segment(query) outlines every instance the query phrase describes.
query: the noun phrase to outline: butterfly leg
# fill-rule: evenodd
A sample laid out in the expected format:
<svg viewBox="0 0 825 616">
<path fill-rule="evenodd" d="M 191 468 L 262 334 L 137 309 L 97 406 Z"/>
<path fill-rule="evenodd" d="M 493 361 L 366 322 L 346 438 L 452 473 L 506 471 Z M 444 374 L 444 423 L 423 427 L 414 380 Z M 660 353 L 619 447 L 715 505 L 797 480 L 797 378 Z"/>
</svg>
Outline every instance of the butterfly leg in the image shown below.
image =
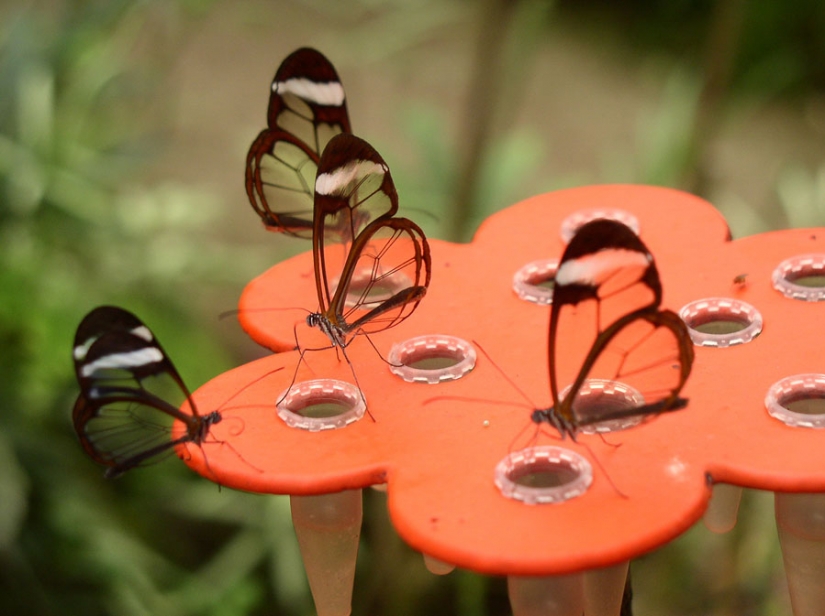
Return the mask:
<svg viewBox="0 0 825 616">
<path fill-rule="evenodd" d="M 346 352 L 346 345 L 340 345 L 340 350 L 349 367 L 359 393 L 365 405 L 365 409 L 367 414 L 374 423 L 376 421 L 370 410 L 357 376 L 353 364 L 350 360 Z"/>
</svg>

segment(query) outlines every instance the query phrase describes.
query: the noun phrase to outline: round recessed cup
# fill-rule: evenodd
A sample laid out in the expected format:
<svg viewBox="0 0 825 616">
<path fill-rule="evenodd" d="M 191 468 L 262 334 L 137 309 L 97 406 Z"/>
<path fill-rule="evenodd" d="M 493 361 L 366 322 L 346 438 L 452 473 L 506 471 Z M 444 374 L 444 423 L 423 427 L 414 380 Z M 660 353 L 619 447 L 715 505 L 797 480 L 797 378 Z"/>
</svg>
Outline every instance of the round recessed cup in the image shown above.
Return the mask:
<svg viewBox="0 0 825 616">
<path fill-rule="evenodd" d="M 394 344 L 388 355 L 389 369 L 406 382 L 417 382 L 433 384 L 461 378 L 472 370 L 475 365 L 477 354 L 472 344 L 458 337 L 447 335 L 423 335 Z"/>
<path fill-rule="evenodd" d="M 825 254 L 807 254 L 789 258 L 779 264 L 772 273 L 772 283 L 775 289 L 787 297 L 799 300 L 816 302 L 825 300 Z"/>
<path fill-rule="evenodd" d="M 586 379 L 580 388 L 573 402 L 572 409 L 576 416 L 582 424 L 577 431 L 592 434 L 619 431 L 635 426 L 645 421 L 646 417 L 642 415 L 625 417 L 603 421 L 592 421 L 601 414 L 639 407 L 645 404 L 644 396 L 634 388 L 622 382 L 603 379 Z M 569 391 L 570 385 L 560 392 L 560 399 L 564 399 Z"/>
<path fill-rule="evenodd" d="M 782 379 L 773 384 L 769 389 L 765 399 L 765 406 L 770 415 L 789 426 L 809 428 L 825 428 L 825 374 L 810 373 L 790 376 Z"/>
<path fill-rule="evenodd" d="M 573 213 L 563 220 L 560 229 L 560 234 L 563 241 L 566 245 L 570 241 L 580 227 L 585 224 L 594 220 L 601 219 L 605 219 L 614 220 L 623 224 L 628 227 L 638 236 L 640 229 L 640 225 L 637 217 L 630 213 L 619 209 L 611 208 L 599 208 L 597 209 L 578 211 Z"/>
<path fill-rule="evenodd" d="M 296 383 L 278 397 L 277 414 L 288 426 L 309 431 L 317 431 L 341 428 L 361 418 L 366 410 L 366 403 L 360 390 L 350 383 L 332 379 L 318 379 Z"/>
<path fill-rule="evenodd" d="M 548 305 L 552 303 L 553 285 L 554 279 L 559 263 L 557 259 L 544 259 L 531 262 L 525 265 L 514 274 L 513 281 L 513 289 L 519 298 L 541 305 Z"/>
<path fill-rule="evenodd" d="M 684 306 L 679 312 L 679 316 L 687 325 L 689 334 L 694 345 L 722 348 L 750 342 L 761 333 L 763 321 L 760 312 L 749 304 L 740 300 L 728 298 L 707 298 L 692 302 Z"/>
<path fill-rule="evenodd" d="M 592 481 L 592 468 L 588 460 L 574 451 L 554 446 L 530 447 L 529 448 L 511 453 L 499 462 L 495 469 L 495 484 L 505 497 L 531 504 L 559 503 L 579 496 L 587 490 Z"/>
</svg>

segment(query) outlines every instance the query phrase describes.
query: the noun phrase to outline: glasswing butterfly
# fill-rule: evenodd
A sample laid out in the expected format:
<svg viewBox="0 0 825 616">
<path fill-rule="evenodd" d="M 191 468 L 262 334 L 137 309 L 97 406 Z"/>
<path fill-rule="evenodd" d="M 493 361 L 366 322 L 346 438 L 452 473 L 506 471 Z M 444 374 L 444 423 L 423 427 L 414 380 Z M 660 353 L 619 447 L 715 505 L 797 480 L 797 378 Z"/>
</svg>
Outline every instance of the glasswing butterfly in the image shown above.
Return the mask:
<svg viewBox="0 0 825 616">
<path fill-rule="evenodd" d="M 643 419 L 665 412 L 683 409 L 688 401 L 678 396 L 689 375 L 694 357 L 693 347 L 685 324 L 674 312 L 660 309 L 662 290 L 659 275 L 652 256 L 640 239 L 623 223 L 599 218 L 580 227 L 564 251 L 555 276 L 548 336 L 548 360 L 553 407 L 532 412 L 531 419 L 538 424 L 546 421 L 564 437 L 574 438 L 581 429 L 604 422 L 633 418 Z M 618 405 L 602 388 L 604 384 L 616 382 L 630 388 L 632 402 Z M 594 383 L 598 384 L 585 409 L 577 407 L 582 391 Z M 560 383 L 571 383 L 567 389 L 560 392 Z"/>
<path fill-rule="evenodd" d="M 315 282 L 320 310 L 307 316 L 306 323 L 324 332 L 333 346 L 344 350 L 356 334 L 370 334 L 395 326 L 411 314 L 425 294 L 431 278 L 430 249 L 423 231 L 411 220 L 394 216 L 398 209 L 398 196 L 387 164 L 374 148 L 364 140 L 349 134 L 341 134 L 332 138 L 323 153 L 318 166 L 315 190 L 312 244 Z"/>
<path fill-rule="evenodd" d="M 261 132 L 251 145 L 247 157 L 245 183 L 249 202 L 261 218 L 267 229 L 309 239 L 313 232 L 313 186 L 320 157 L 329 140 L 336 134 L 351 132 L 343 87 L 333 66 L 325 56 L 312 48 L 301 48 L 289 55 L 279 67 L 272 82 L 268 113 L 268 127 Z"/>
<path fill-rule="evenodd" d="M 81 390 L 73 409 L 73 424 L 84 450 L 93 460 L 106 467 L 105 476 L 112 479 L 136 467 L 151 463 L 170 453 L 179 445 L 190 443 L 200 446 L 207 436 L 211 427 L 223 420 L 220 411 L 214 411 L 206 415 L 199 414 L 189 392 L 174 366 L 148 327 L 130 312 L 113 306 L 101 306 L 88 313 L 78 327 L 74 340 L 73 355 L 77 379 Z M 179 436 L 172 436 L 172 423 L 175 419 L 181 422 L 185 428 Z M 183 400 L 189 401 L 190 414 L 179 409 Z"/>
</svg>

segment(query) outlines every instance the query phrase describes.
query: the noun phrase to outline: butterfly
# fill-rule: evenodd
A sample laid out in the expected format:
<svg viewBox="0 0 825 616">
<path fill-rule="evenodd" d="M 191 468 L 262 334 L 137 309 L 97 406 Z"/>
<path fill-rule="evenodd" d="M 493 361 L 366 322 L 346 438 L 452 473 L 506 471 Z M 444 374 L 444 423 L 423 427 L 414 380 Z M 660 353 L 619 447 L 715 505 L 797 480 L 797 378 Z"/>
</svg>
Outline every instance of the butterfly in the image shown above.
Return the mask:
<svg viewBox="0 0 825 616">
<path fill-rule="evenodd" d="M 313 186 L 320 157 L 330 138 L 341 133 L 350 133 L 351 129 L 343 87 L 333 66 L 323 54 L 311 48 L 301 48 L 289 55 L 279 67 L 272 82 L 268 113 L 268 128 L 262 130 L 250 147 L 246 163 L 245 186 L 250 203 L 262 220 L 266 229 L 308 239 L 313 234 Z"/>
<path fill-rule="evenodd" d="M 319 162 L 315 186 L 312 244 L 315 283 L 319 309 L 306 317 L 307 324 L 324 332 L 333 346 L 344 350 L 356 334 L 370 334 L 393 327 L 410 316 L 426 293 L 431 277 L 430 249 L 423 231 L 411 220 L 395 216 L 398 209 L 398 197 L 387 163 L 369 143 L 351 134 L 340 134 L 330 140 Z"/>
<path fill-rule="evenodd" d="M 77 379 L 81 390 L 72 411 L 73 425 L 83 448 L 93 460 L 106 467 L 105 476 L 110 479 L 136 467 L 155 462 L 181 445 L 192 443 L 199 446 L 204 442 L 212 426 L 222 421 L 221 412 L 215 411 L 205 415 L 199 414 L 189 392 L 174 366 L 148 327 L 132 313 L 117 307 L 101 306 L 88 313 L 78 327 L 74 340 L 73 355 Z M 185 427 L 178 435 L 172 436 L 172 424 L 175 419 Z M 182 411 L 179 404 L 188 400 L 189 413 Z"/>
<path fill-rule="evenodd" d="M 679 395 L 690 373 L 694 357 L 693 347 L 685 324 L 674 312 L 660 309 L 662 289 L 658 272 L 651 254 L 634 232 L 620 222 L 599 218 L 580 227 L 564 251 L 555 276 L 548 334 L 548 360 L 553 407 L 533 411 L 531 418 L 536 424 L 549 423 L 563 437 L 575 438 L 578 432 L 607 422 L 634 418 L 644 420 L 660 413 L 684 409 L 688 401 Z M 627 397 L 620 405 L 611 393 L 617 381 Z M 571 383 L 567 389 L 560 392 L 560 383 Z"/>
</svg>

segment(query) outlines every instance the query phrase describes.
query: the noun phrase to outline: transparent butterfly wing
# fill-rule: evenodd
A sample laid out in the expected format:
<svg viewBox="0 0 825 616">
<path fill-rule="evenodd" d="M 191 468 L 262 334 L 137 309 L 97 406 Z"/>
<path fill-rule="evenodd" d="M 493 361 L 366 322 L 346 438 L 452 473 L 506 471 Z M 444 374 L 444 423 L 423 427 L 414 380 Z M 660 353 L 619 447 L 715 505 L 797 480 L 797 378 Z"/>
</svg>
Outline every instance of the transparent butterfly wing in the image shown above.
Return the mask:
<svg viewBox="0 0 825 616">
<path fill-rule="evenodd" d="M 246 175 L 246 190 L 249 201 L 267 229 L 302 238 L 312 238 L 312 228 L 314 183 L 319 157 L 302 142 L 289 133 L 265 129 L 260 133 L 250 148 L 247 158 Z"/>
<path fill-rule="evenodd" d="M 358 238 L 373 222 L 390 219 L 398 210 L 398 199 L 388 166 L 378 153 L 366 142 L 352 135 L 343 134 L 335 137 L 324 151 L 316 178 L 313 241 L 313 255 L 315 267 L 316 285 L 321 313 L 328 313 L 333 303 L 333 295 L 341 280 L 347 278 L 346 268 L 352 265 L 356 257 L 351 256 L 352 251 L 364 246 L 364 242 L 358 243 Z"/>
<path fill-rule="evenodd" d="M 390 218 L 375 221 L 360 234 L 354 244 L 333 298 L 331 309 L 333 315 L 340 316 L 346 330 L 369 334 L 395 326 L 412 314 L 425 294 L 430 281 L 431 261 L 428 243 L 421 229 L 407 218 Z"/>
<path fill-rule="evenodd" d="M 250 203 L 268 229 L 300 237 L 308 238 L 312 236 L 313 223 L 313 186 L 321 154 L 330 140 L 337 134 L 351 132 L 343 87 L 333 66 L 320 52 L 310 48 L 302 48 L 289 55 L 281 64 L 272 82 L 268 114 L 268 128 L 261 132 L 251 146 L 247 156 L 246 175 L 246 190 Z"/>
<path fill-rule="evenodd" d="M 80 393 L 73 409 L 73 425 L 83 447 L 92 459 L 108 467 L 107 476 L 115 476 L 135 467 L 154 462 L 171 453 L 176 444 L 191 441 L 198 442 L 208 427 L 190 403 L 191 414 L 183 413 L 179 407 L 190 395 L 177 372 L 149 329 L 132 314 L 115 307 L 101 307 L 91 312 L 78 327 L 73 354 Z M 187 428 L 173 440 L 172 423 L 177 419 Z"/>
<path fill-rule="evenodd" d="M 693 361 L 693 349 L 685 326 L 674 312 L 659 310 L 661 286 L 653 258 L 644 245 L 629 228 L 615 221 L 599 220 L 583 226 L 571 241 L 560 262 L 553 293 L 548 344 L 548 358 L 554 413 L 562 419 L 562 423 L 575 427 L 623 417 L 658 413 L 684 406 L 678 395 L 685 383 Z M 619 383 L 633 392 L 632 405 L 615 408 L 605 393 L 603 403 L 596 404 L 600 389 L 587 388 L 591 397 L 586 412 L 577 407 L 576 401 L 586 384 L 600 382 Z"/>
<path fill-rule="evenodd" d="M 171 436 L 171 422 L 168 415 L 158 414 L 155 400 L 140 398 L 126 394 L 118 395 L 111 390 L 102 396 L 82 394 L 78 396 L 72 414 L 74 427 L 83 448 L 94 461 L 107 467 L 106 477 L 115 477 L 133 468 L 157 462 L 171 454 L 176 444 L 190 441 L 185 435 L 174 440 Z"/>
</svg>

